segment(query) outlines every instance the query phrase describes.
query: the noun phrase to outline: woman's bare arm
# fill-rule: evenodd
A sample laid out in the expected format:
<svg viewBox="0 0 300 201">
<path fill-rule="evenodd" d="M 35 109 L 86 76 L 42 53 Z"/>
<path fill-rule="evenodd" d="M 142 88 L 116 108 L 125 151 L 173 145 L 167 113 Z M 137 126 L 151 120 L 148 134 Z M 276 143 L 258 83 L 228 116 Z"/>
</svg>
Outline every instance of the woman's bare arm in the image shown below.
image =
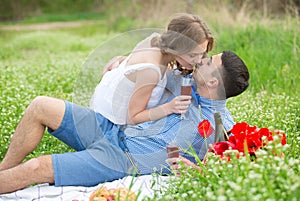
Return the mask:
<svg viewBox="0 0 300 201">
<path fill-rule="evenodd" d="M 128 124 L 137 124 L 142 122 L 158 120 L 170 114 L 175 113 L 186 113 L 187 110 L 191 102 L 191 96 L 178 96 L 169 102 L 150 109 L 145 109 L 150 99 L 152 92 L 154 88 L 157 84 L 159 80 L 158 72 L 152 69 L 145 69 L 143 70 L 137 71 L 135 83 L 136 83 L 135 90 L 129 102 L 128 114 L 127 121 Z"/>
</svg>

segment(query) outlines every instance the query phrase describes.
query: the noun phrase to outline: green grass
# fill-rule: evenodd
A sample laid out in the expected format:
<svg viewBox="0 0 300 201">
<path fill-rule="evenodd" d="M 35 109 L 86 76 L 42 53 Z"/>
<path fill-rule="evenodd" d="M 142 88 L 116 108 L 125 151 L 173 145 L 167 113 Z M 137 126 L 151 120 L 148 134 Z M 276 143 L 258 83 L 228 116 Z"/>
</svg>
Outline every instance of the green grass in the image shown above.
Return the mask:
<svg viewBox="0 0 300 201">
<path fill-rule="evenodd" d="M 254 162 L 245 157 L 237 158 L 234 151 L 231 152 L 231 159 L 229 163 L 227 160 L 221 160 L 213 154 L 208 155 L 208 161 L 205 167 L 202 168 L 202 173 L 194 169 L 184 167 L 179 170 L 182 177 L 172 178 L 168 187 L 164 189 L 164 196 L 160 197 L 158 192 L 154 198 L 148 200 L 158 200 L 162 201 L 173 200 L 212 200 L 210 201 L 231 200 L 243 201 L 254 200 L 296 200 L 300 197 L 299 159 L 292 159 L 288 157 L 283 157 L 276 156 L 269 150 L 260 150 L 256 152 L 257 158 Z M 278 146 L 271 144 L 269 148 L 276 148 L 276 151 L 285 152 L 287 147 Z"/>
<path fill-rule="evenodd" d="M 254 23 L 244 28 L 240 27 L 234 28 L 234 31 L 226 30 L 220 31 L 217 36 L 217 50 L 229 49 L 238 53 L 245 61 L 251 71 L 251 90 L 257 92 L 263 90 L 278 93 L 287 93 L 287 95 L 294 93 L 299 93 L 299 83 L 297 83 L 297 76 L 299 79 L 300 51 L 300 39 L 299 35 L 300 31 L 299 27 L 299 23 L 296 23 L 287 28 L 282 27 L 284 22 L 278 23 L 278 22 L 269 27 L 266 25 L 261 25 L 257 23 Z M 296 86 L 292 88 L 291 86 Z"/>
<path fill-rule="evenodd" d="M 96 21 L 100 21 L 106 19 L 105 14 L 101 13 L 85 12 L 74 12 L 72 13 L 46 13 L 39 15 L 28 16 L 21 20 L 9 21 L 4 21 L 0 23 L 3 25 L 28 25 L 41 23 L 58 22 L 63 22 L 84 21 L 91 20 Z"/>
<path fill-rule="evenodd" d="M 299 160 L 300 150 L 300 111 L 299 107 L 300 69 L 299 60 L 300 50 L 299 23 L 282 21 L 265 25 L 254 22 L 245 27 L 228 27 L 224 26 L 214 31 L 217 41 L 214 54 L 226 49 L 233 50 L 244 59 L 250 70 L 251 80 L 249 89 L 242 95 L 232 99 L 228 103 L 228 107 L 237 122 L 245 121 L 254 126 L 274 128 L 286 131 L 289 146 L 284 149 L 285 158 L 281 159 L 267 155 L 256 164 L 245 160 L 237 161 L 220 165 L 216 162 L 207 166 L 209 179 L 191 170 L 177 181 L 178 185 L 169 188 L 163 200 L 170 200 L 170 195 L 176 200 L 198 200 L 197 196 L 207 200 L 292 200 L 298 196 L 300 191 L 300 164 Z M 83 65 L 90 53 L 101 44 L 106 47 L 105 51 L 112 52 L 118 46 L 108 47 L 103 42 L 112 37 L 114 33 L 109 34 L 104 24 L 100 23 L 81 27 L 44 31 L 0 31 L 0 107 L 0 158 L 3 158 L 14 130 L 20 120 L 25 109 L 33 98 L 39 95 L 51 96 L 72 101 L 74 97 L 74 91 L 78 86 L 78 77 L 88 65 Z M 28 158 L 43 154 L 60 153 L 73 150 L 51 136 L 46 134 L 37 150 L 32 153 Z M 100 73 L 93 76 L 100 77 Z"/>
<path fill-rule="evenodd" d="M 100 20 L 104 18 L 105 17 L 101 14 L 97 13 L 93 13 L 89 12 L 87 13 L 81 12 L 83 13 L 75 13 L 57 14 L 44 14 L 40 16 L 28 17 L 23 20 L 22 19 L 22 24 L 40 23 L 47 22 L 66 22 L 70 21 L 87 20 Z"/>
</svg>

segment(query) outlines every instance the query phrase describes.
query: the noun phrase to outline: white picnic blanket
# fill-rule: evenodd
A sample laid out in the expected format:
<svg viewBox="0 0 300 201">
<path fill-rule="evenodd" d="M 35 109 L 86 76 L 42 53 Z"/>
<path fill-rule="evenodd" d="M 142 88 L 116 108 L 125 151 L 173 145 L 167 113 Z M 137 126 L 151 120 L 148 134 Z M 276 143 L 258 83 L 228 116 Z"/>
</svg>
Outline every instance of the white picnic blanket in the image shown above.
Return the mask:
<svg viewBox="0 0 300 201">
<path fill-rule="evenodd" d="M 3 201 L 66 201 L 88 201 L 91 193 L 95 190 L 102 186 L 106 186 L 108 188 L 115 188 L 124 187 L 129 188 L 133 191 L 138 195 L 140 193 L 138 200 L 147 197 L 153 197 L 155 190 L 159 190 L 168 183 L 170 177 L 166 176 L 150 175 L 143 175 L 145 176 L 134 177 L 128 176 L 122 179 L 117 180 L 100 184 L 94 187 L 71 186 L 57 187 L 47 184 L 41 184 L 23 189 L 12 193 L 4 194 L 0 195 L 0 200 Z M 130 188 L 131 184 L 133 186 Z"/>
</svg>

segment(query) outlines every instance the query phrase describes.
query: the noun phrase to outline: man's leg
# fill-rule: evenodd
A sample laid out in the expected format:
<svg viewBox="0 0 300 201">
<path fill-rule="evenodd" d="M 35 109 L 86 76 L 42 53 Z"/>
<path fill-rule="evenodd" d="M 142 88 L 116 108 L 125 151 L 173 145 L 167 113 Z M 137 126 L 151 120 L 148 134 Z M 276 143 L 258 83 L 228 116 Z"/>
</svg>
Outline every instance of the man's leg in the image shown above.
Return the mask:
<svg viewBox="0 0 300 201">
<path fill-rule="evenodd" d="M 48 155 L 36 158 L 32 159 L 26 162 L 6 170 L 0 171 L 0 194 L 12 192 L 23 188 L 31 184 L 40 183 L 54 183 L 54 174 L 52 164 L 52 156 Z"/>
<path fill-rule="evenodd" d="M 26 110 L 23 117 L 19 123 L 11 140 L 10 145 L 6 154 L 0 165 L 0 171 L 8 169 L 16 166 L 20 164 L 28 154 L 32 152 L 37 146 L 40 142 L 43 136 L 46 126 L 54 130 L 56 130 L 60 125 L 62 121 L 64 115 L 65 109 L 65 101 L 53 98 L 41 96 L 34 99 L 30 104 Z M 6 181 L 0 179 L 0 183 Z"/>
</svg>

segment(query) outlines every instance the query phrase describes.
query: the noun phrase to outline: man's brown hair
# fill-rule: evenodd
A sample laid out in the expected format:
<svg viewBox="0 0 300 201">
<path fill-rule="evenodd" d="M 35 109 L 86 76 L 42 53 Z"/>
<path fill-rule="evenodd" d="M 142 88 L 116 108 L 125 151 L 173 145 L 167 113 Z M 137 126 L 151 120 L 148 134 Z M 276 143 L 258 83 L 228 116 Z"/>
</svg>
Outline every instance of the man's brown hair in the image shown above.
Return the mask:
<svg viewBox="0 0 300 201">
<path fill-rule="evenodd" d="M 231 51 L 227 50 L 224 50 L 221 57 L 222 61 L 222 64 L 223 68 L 221 73 L 223 78 L 223 86 L 224 84 L 226 98 L 228 98 L 239 95 L 247 89 L 249 85 L 249 74 L 247 66 L 245 64 L 241 58 Z"/>
</svg>

